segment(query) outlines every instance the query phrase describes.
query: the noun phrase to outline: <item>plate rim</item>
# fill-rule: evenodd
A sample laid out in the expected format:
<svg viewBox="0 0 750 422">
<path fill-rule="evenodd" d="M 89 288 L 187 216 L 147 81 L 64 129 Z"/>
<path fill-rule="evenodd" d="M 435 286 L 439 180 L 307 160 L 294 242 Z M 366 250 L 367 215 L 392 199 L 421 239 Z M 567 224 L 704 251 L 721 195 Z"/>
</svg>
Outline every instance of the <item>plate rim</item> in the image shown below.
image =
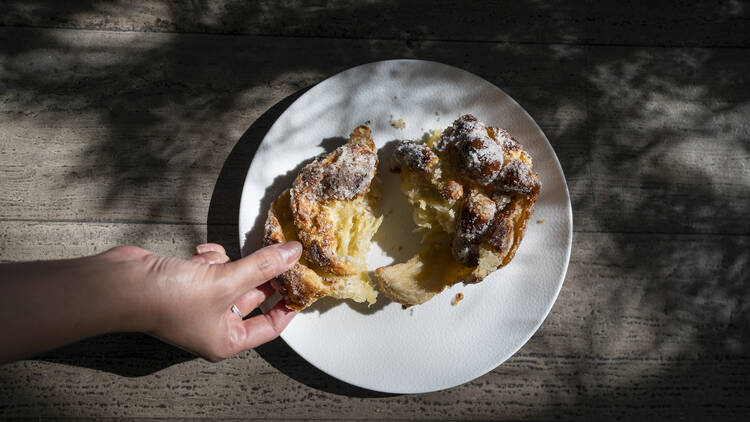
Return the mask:
<svg viewBox="0 0 750 422">
<path fill-rule="evenodd" d="M 547 305 L 543 316 L 535 326 L 523 339 L 517 347 L 496 363 L 490 364 L 478 371 L 468 379 L 457 384 L 442 385 L 435 388 L 406 390 L 400 389 L 385 389 L 375 388 L 350 379 L 345 376 L 333 375 L 310 360 L 305 355 L 286 340 L 283 330 L 280 336 L 290 348 L 312 366 L 329 376 L 351 385 L 371 391 L 395 394 L 419 394 L 440 391 L 460 386 L 483 376 L 501 365 L 516 354 L 521 348 L 525 346 L 546 320 L 555 304 L 566 278 L 571 256 L 573 236 L 573 225 L 572 204 L 567 180 L 557 153 L 544 132 L 534 118 L 511 96 L 492 82 L 477 74 L 452 65 L 430 60 L 412 59 L 390 59 L 369 62 L 347 68 L 328 77 L 318 82 L 293 101 L 276 119 L 270 127 L 258 145 L 262 145 L 281 119 L 293 105 L 306 96 L 314 93 L 324 83 L 345 73 L 364 67 L 400 62 L 415 63 L 423 63 L 450 68 L 456 71 L 481 79 L 509 99 L 512 104 L 524 114 L 540 134 L 552 152 L 553 162 L 562 182 L 567 211 L 566 215 L 568 224 L 567 239 L 562 268 L 554 294 Z M 255 153 L 251 160 L 246 173 L 240 198 L 238 221 L 238 237 L 241 255 L 245 257 L 243 244 L 244 234 L 242 228 L 242 211 L 245 207 L 245 193 L 251 166 L 255 158 Z"/>
</svg>

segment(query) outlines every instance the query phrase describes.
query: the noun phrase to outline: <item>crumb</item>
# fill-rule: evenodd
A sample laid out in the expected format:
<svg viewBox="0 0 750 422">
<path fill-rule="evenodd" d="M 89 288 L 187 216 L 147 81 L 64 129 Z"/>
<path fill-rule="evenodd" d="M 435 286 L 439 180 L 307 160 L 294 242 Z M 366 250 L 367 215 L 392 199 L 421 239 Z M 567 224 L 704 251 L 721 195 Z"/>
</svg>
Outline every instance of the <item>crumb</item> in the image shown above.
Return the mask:
<svg viewBox="0 0 750 422">
<path fill-rule="evenodd" d="M 398 246 L 398 251 L 402 251 L 403 250 L 403 246 Z"/>
<path fill-rule="evenodd" d="M 402 303 L 402 310 L 408 310 L 406 309 L 410 308 L 411 305 L 403 305 Z"/>
<path fill-rule="evenodd" d="M 385 216 L 391 215 L 393 213 L 393 209 L 391 209 L 385 212 Z"/>
<path fill-rule="evenodd" d="M 370 126 L 372 122 L 371 120 L 367 120 L 365 123 L 366 126 Z"/>
<path fill-rule="evenodd" d="M 546 219 L 544 218 L 540 219 L 539 218 L 536 222 L 538 223 L 536 224 L 541 224 L 545 223 Z"/>
<path fill-rule="evenodd" d="M 464 297 L 463 293 L 460 292 L 456 294 L 456 296 L 452 299 L 451 304 L 452 306 L 456 306 Z"/>
<path fill-rule="evenodd" d="M 400 129 L 404 129 L 406 126 L 406 122 L 402 119 L 404 118 L 400 118 L 397 120 L 391 120 L 390 124 L 391 124 L 392 127 Z"/>
</svg>

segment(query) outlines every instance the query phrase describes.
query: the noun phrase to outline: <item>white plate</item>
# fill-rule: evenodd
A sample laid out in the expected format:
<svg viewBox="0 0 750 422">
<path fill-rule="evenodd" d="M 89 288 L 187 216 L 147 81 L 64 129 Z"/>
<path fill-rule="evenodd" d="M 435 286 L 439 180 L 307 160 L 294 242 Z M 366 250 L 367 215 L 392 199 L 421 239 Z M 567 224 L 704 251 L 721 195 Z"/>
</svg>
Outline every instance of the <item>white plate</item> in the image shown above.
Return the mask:
<svg viewBox="0 0 750 422">
<path fill-rule="evenodd" d="M 260 248 L 262 227 L 268 205 L 282 190 L 290 186 L 301 163 L 341 144 L 355 126 L 369 122 L 378 149 L 394 139 L 418 139 L 428 130 L 446 127 L 461 114 L 472 113 L 485 123 L 506 128 L 531 154 L 543 186 L 524 240 L 511 264 L 476 285 L 454 285 L 425 304 L 405 310 L 380 294 L 378 303 L 369 308 L 349 301 L 324 300 L 297 316 L 281 335 L 291 348 L 317 368 L 347 383 L 372 390 L 395 393 L 422 393 L 453 387 L 477 378 L 501 364 L 526 343 L 548 314 L 563 283 L 570 255 L 572 234 L 572 212 L 565 179 L 554 151 L 536 122 L 512 98 L 484 79 L 457 68 L 433 62 L 414 60 L 389 60 L 355 67 L 324 80 L 296 100 L 275 122 L 257 150 L 247 174 L 241 200 L 239 226 L 242 251 Z M 375 239 L 368 261 L 371 270 L 399 259 L 405 259 L 419 248 L 419 234 L 412 233 L 411 211 L 398 187 L 398 177 L 388 172 L 387 146 L 381 153 L 379 176 L 383 186 L 382 212 L 390 211 Z M 404 118 L 406 129 L 393 128 L 390 121 Z M 456 307 L 449 302 L 460 291 L 466 296 Z"/>
</svg>

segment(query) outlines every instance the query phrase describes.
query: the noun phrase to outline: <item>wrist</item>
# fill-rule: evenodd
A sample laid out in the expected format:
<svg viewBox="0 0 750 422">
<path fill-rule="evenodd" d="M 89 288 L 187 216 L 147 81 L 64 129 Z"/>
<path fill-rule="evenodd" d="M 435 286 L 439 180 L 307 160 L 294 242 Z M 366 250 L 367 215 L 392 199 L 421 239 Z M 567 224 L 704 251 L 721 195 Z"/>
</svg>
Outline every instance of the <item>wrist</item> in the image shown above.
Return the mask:
<svg viewBox="0 0 750 422">
<path fill-rule="evenodd" d="M 151 331 L 154 320 L 153 313 L 155 306 L 152 302 L 153 296 L 150 292 L 151 288 L 148 278 L 149 258 L 154 257 L 151 253 L 140 248 L 132 247 L 116 247 L 92 258 L 97 262 L 94 267 L 98 269 L 103 289 L 100 296 L 109 309 L 106 319 L 106 332 L 116 332 L 133 331 L 146 332 Z"/>
</svg>

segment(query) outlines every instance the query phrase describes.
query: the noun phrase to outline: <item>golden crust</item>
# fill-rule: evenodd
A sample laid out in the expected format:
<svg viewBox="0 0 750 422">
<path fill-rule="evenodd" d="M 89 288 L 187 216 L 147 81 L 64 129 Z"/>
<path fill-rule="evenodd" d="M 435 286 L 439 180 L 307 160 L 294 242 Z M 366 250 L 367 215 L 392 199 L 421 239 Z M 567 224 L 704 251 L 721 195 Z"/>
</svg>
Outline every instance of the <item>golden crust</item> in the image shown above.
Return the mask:
<svg viewBox="0 0 750 422">
<path fill-rule="evenodd" d="M 531 194 L 524 197 L 520 195 L 516 200 L 516 202 L 511 209 L 515 211 L 515 209 L 520 209 L 516 217 L 512 219 L 513 237 L 510 248 L 505 254 L 503 261 L 503 266 L 507 265 L 514 257 L 517 249 L 520 245 L 526 230 L 529 221 L 533 212 L 533 208 L 538 196 L 540 186 L 538 184 Z"/>
<path fill-rule="evenodd" d="M 348 143 L 338 148 L 328 155 L 318 159 L 303 168 L 294 182 L 291 194 L 291 205 L 294 216 L 294 223 L 299 233 L 299 240 L 303 244 L 305 257 L 323 270 L 339 275 L 352 275 L 355 270 L 344 260 L 336 255 L 336 238 L 331 215 L 324 205 L 331 200 L 351 201 L 369 192 L 371 182 L 375 175 L 378 161 L 370 129 L 365 126 L 359 126 L 352 132 Z"/>
<path fill-rule="evenodd" d="M 444 131 L 435 145 L 412 142 L 400 142 L 393 156 L 401 168 L 402 188 L 406 190 L 410 201 L 422 213 L 414 215 L 417 225 L 428 229 L 426 250 L 405 263 L 376 270 L 382 291 L 392 299 L 407 306 L 422 303 L 446 286 L 458 282 L 479 282 L 492 272 L 511 262 L 522 240 L 540 189 L 539 175 L 533 173 L 531 157 L 521 149 L 520 143 L 504 130 L 485 126 L 472 115 L 463 115 Z M 449 235 L 450 248 L 435 244 L 434 238 L 445 244 L 445 236 L 434 237 L 434 231 Z M 425 269 L 439 265 L 444 276 L 432 274 L 428 276 Z M 439 260 L 428 263 L 428 258 L 441 253 Z M 424 219 L 437 220 L 440 224 L 434 224 Z M 455 261 L 445 264 L 445 259 Z"/>
<path fill-rule="evenodd" d="M 304 251 L 300 260 L 294 267 L 275 278 L 271 283 L 284 299 L 288 308 L 299 311 L 324 296 L 348 297 L 358 300 L 374 301 L 375 291 L 363 298 L 347 296 L 346 292 L 342 293 L 337 283 L 347 282 L 346 276 L 355 279 L 360 268 L 347 257 L 337 256 L 338 237 L 335 210 L 329 206 L 333 203 L 352 203 L 368 194 L 377 168 L 377 157 L 369 128 L 360 125 L 351 134 L 348 143 L 338 148 L 330 154 L 320 157 L 303 168 L 295 180 L 291 189 L 287 189 L 274 201 L 269 209 L 264 229 L 264 246 L 294 240 L 301 241 Z"/>
<path fill-rule="evenodd" d="M 285 300 L 287 308 L 300 311 L 321 297 L 326 296 L 330 291 L 329 287 L 323 282 L 322 278 L 300 260 L 289 270 L 276 277 L 272 282 L 273 286 Z M 291 221 L 290 198 L 290 190 L 287 189 L 274 201 L 269 209 L 264 231 L 264 246 L 294 240 L 298 240 L 294 233 L 288 231 L 285 235 L 281 221 Z"/>
<path fill-rule="evenodd" d="M 480 282 L 490 273 L 511 262 L 522 240 L 540 189 L 539 177 L 533 171 L 531 158 L 514 138 L 502 129 L 486 127 L 471 115 L 459 117 L 438 139 L 431 139 L 425 144 L 404 141 L 396 148 L 394 156 L 401 169 L 402 188 L 409 187 L 408 199 L 415 205 L 415 221 L 420 228 L 428 230 L 425 249 L 407 262 L 377 269 L 375 273 L 380 282 L 380 291 L 405 306 L 423 303 L 455 282 Z M 290 309 L 302 310 L 321 297 L 329 296 L 373 303 L 377 294 L 370 284 L 363 258 L 366 254 L 367 247 L 347 247 L 352 237 L 341 237 L 342 221 L 348 221 L 351 236 L 368 233 L 358 239 L 366 245 L 381 221 L 371 213 L 374 198 L 370 187 L 377 169 L 377 156 L 368 127 L 360 126 L 353 131 L 347 144 L 305 166 L 292 184 L 269 208 L 264 235 L 264 245 L 299 240 L 304 246 L 303 256 L 293 268 L 275 278 L 272 283 Z M 341 214 L 343 205 L 349 213 L 353 204 L 360 213 Z"/>
</svg>

